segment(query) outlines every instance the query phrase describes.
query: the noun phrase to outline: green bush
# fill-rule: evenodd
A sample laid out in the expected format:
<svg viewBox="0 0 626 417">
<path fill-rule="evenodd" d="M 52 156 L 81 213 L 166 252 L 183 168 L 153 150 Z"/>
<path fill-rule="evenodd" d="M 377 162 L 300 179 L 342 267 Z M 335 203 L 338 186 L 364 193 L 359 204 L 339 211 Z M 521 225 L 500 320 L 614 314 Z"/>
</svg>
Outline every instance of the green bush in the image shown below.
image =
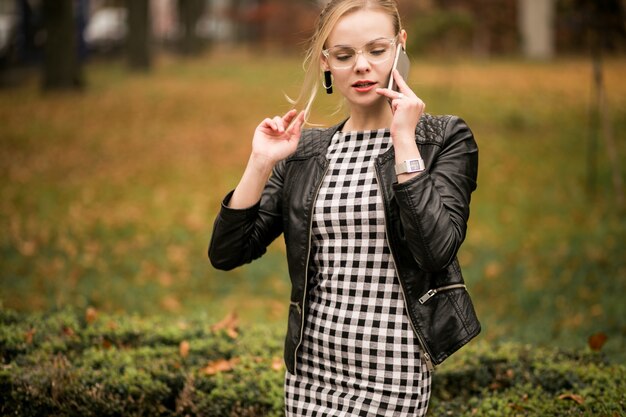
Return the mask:
<svg viewBox="0 0 626 417">
<path fill-rule="evenodd" d="M 69 416 L 283 416 L 282 328 L 262 327 L 237 329 L 234 324 L 219 329 L 205 317 L 180 320 L 81 314 L 76 311 L 21 315 L 11 311 L 0 310 L 0 353 L 2 357 L 0 376 L 1 414 L 27 416 L 46 415 Z M 626 414 L 626 366 L 609 363 L 600 353 L 566 351 L 513 344 L 493 345 L 483 342 L 474 342 L 452 357 L 435 373 L 430 415 L 477 416 L 620 416 Z"/>
</svg>

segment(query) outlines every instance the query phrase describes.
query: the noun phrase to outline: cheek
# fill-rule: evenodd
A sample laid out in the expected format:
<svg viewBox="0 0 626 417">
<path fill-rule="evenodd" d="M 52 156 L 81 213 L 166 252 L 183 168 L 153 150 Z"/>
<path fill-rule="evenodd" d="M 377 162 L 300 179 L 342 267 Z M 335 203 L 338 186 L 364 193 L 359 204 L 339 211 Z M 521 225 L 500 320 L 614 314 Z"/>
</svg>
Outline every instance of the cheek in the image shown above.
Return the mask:
<svg viewBox="0 0 626 417">
<path fill-rule="evenodd" d="M 393 59 L 392 59 L 388 61 L 388 62 L 381 66 L 381 72 L 385 74 L 387 74 L 391 73 L 393 64 Z"/>
<path fill-rule="evenodd" d="M 348 75 L 342 72 L 341 72 L 333 74 L 333 78 L 334 82 L 332 82 L 340 88 L 349 87 L 350 79 Z"/>
</svg>

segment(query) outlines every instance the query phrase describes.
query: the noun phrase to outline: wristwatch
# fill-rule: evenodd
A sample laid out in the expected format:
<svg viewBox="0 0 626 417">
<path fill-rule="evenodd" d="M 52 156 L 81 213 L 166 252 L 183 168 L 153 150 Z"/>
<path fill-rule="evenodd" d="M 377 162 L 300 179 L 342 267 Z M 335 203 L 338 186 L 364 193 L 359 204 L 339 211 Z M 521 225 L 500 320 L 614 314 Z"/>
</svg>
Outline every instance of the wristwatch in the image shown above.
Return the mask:
<svg viewBox="0 0 626 417">
<path fill-rule="evenodd" d="M 406 160 L 396 165 L 395 168 L 396 175 L 408 173 L 412 173 L 424 171 L 426 167 L 422 158 L 416 159 Z"/>
</svg>

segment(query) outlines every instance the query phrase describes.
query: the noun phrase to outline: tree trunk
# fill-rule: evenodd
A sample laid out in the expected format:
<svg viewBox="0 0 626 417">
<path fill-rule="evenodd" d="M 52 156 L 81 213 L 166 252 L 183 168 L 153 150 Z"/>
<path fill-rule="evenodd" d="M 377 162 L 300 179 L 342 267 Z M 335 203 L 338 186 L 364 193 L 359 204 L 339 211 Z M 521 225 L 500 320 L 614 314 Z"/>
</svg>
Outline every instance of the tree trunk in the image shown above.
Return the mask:
<svg viewBox="0 0 626 417">
<path fill-rule="evenodd" d="M 518 7 L 519 25 L 522 42 L 523 52 L 526 57 L 534 59 L 551 59 L 554 55 L 554 0 L 518 0 Z"/>
<path fill-rule="evenodd" d="M 77 52 L 77 40 L 73 6 L 73 0 L 43 0 L 42 5 L 44 24 L 46 39 L 44 50 L 43 71 L 43 90 L 68 89 L 76 89 L 83 86 L 83 80 Z"/>
<path fill-rule="evenodd" d="M 620 162 L 616 145 L 610 116 L 607 103 L 605 90 L 601 51 L 596 49 L 593 58 L 594 88 L 594 99 L 593 110 L 592 129 L 599 130 L 604 141 L 607 154 L 609 159 L 614 192 L 617 206 L 622 211 L 625 207 L 624 188 L 622 179 Z M 595 191 L 595 171 L 597 168 L 595 163 L 597 144 L 597 133 L 593 132 L 594 143 L 592 143 L 593 148 L 593 153 L 590 159 L 589 180 L 590 188 L 592 195 Z"/>
<path fill-rule="evenodd" d="M 196 32 L 196 26 L 199 19 L 204 12 L 205 0 L 178 0 L 177 4 L 178 8 L 179 26 L 182 33 L 179 46 L 182 53 L 188 55 L 194 55 L 199 53 L 202 49 L 202 43 Z"/>
<path fill-rule="evenodd" d="M 147 71 L 151 66 L 151 57 L 150 40 L 151 36 L 149 0 L 127 0 L 128 32 L 127 44 L 128 62 L 131 69 L 143 71 Z"/>
</svg>

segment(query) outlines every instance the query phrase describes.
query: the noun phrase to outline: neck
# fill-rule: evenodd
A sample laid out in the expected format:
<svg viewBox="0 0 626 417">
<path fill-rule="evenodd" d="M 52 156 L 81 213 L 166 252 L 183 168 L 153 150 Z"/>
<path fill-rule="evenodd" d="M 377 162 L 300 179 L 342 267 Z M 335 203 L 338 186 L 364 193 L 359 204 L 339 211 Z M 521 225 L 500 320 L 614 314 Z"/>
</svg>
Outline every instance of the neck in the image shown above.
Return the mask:
<svg viewBox="0 0 626 417">
<path fill-rule="evenodd" d="M 386 100 L 379 100 L 380 105 L 369 108 L 363 108 L 353 107 L 350 111 L 350 115 L 343 128 L 344 131 L 358 131 L 375 130 L 390 127 L 393 115 L 389 106 Z"/>
</svg>

